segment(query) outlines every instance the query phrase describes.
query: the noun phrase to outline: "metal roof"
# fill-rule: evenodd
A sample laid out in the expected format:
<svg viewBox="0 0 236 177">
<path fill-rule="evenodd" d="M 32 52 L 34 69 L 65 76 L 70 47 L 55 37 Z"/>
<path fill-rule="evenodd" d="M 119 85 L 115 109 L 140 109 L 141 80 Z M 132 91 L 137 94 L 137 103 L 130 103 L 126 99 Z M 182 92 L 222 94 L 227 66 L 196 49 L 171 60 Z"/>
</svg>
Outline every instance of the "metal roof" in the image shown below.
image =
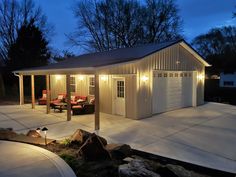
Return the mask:
<svg viewBox="0 0 236 177">
<path fill-rule="evenodd" d="M 45 66 L 25 69 L 14 71 L 14 73 L 34 72 L 39 71 L 43 72 L 44 71 L 53 71 L 73 69 L 77 68 L 83 70 L 87 68 L 91 71 L 92 68 L 95 68 L 110 65 L 122 63 L 136 60 L 144 58 L 144 57 L 153 53 L 161 50 L 177 43 L 184 42 L 187 44 L 183 39 L 177 39 L 179 40 L 175 40 L 161 43 L 157 44 L 149 44 L 133 47 L 116 49 L 108 51 L 85 54 L 76 57 L 68 58 L 63 61 Z"/>
</svg>

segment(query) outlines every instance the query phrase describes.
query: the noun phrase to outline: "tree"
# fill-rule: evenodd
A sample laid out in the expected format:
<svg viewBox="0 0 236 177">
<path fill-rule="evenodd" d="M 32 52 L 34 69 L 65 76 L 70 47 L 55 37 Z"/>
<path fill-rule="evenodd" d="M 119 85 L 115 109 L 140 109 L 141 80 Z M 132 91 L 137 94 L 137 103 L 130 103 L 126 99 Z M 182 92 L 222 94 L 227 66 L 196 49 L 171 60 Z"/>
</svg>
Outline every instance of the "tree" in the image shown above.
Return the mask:
<svg viewBox="0 0 236 177">
<path fill-rule="evenodd" d="M 67 50 L 63 50 L 61 53 L 63 54 L 58 53 L 54 53 L 51 58 L 52 58 L 53 61 L 51 62 L 59 62 L 65 60 L 67 58 L 75 57 L 75 55 L 71 52 Z"/>
<path fill-rule="evenodd" d="M 40 7 L 36 7 L 32 0 L 24 0 L 20 1 L 14 0 L 1 0 L 0 3 L 0 58 L 6 63 L 8 59 L 8 52 L 13 43 L 15 43 L 17 36 L 17 32 L 21 26 L 30 21 L 30 19 L 34 19 L 35 25 L 40 28 L 40 29 L 43 33 L 46 36 L 50 36 L 47 34 L 49 34 L 52 28 L 51 26 L 47 24 L 47 20 L 45 14 L 44 16 Z"/>
<path fill-rule="evenodd" d="M 37 27 L 36 27 L 34 19 L 30 19 L 30 22 L 25 22 L 25 24 L 19 29 L 17 34 L 17 38 L 14 44 L 12 44 L 9 50 L 8 57 L 9 59 L 7 64 L 13 69 L 18 69 L 30 67 L 46 65 L 50 57 L 50 53 L 48 49 L 48 43 L 46 39 L 45 39 L 41 30 Z"/>
<path fill-rule="evenodd" d="M 197 36 L 193 41 L 192 43 L 196 50 L 205 57 L 207 61 L 213 65 L 210 69 L 210 72 L 217 74 L 222 71 L 232 71 L 236 70 L 236 27 L 232 26 L 228 26 L 226 27 L 218 28 L 214 28 L 209 31 L 208 33 L 201 35 Z"/>
<path fill-rule="evenodd" d="M 74 9 L 74 14 L 78 21 L 77 25 L 77 29 L 74 33 L 67 35 L 72 45 L 83 47 L 83 48 L 96 51 L 102 51 L 125 47 L 130 47 L 141 44 L 158 42 L 178 38 L 181 32 L 181 20 L 178 14 L 178 8 L 177 8 L 174 0 L 146 0 L 144 3 L 136 0 L 106 0 L 94 1 L 90 0 L 88 1 L 82 0 L 77 3 Z"/>
</svg>

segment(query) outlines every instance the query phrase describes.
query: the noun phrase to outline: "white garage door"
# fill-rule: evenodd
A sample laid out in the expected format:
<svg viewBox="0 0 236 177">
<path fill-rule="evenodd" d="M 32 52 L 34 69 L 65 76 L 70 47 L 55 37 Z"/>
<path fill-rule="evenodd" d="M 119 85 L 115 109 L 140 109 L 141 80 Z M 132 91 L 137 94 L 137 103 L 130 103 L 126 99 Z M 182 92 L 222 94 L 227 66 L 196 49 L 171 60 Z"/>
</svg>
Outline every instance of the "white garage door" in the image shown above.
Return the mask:
<svg viewBox="0 0 236 177">
<path fill-rule="evenodd" d="M 164 112 L 168 111 L 185 107 L 194 106 L 196 105 L 196 85 L 195 72 L 191 72 L 187 71 L 185 72 L 181 71 L 154 71 L 153 76 L 153 114 L 158 113 Z"/>
</svg>

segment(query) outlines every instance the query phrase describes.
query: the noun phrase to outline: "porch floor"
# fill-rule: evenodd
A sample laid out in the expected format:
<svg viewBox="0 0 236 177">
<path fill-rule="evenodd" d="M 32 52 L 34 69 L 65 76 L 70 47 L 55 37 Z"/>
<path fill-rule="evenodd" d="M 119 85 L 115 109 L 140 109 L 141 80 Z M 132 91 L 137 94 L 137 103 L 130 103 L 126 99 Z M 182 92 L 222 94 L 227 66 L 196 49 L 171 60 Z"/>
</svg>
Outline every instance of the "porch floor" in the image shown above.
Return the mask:
<svg viewBox="0 0 236 177">
<path fill-rule="evenodd" d="M 215 103 L 208 103 L 196 108 L 187 108 L 156 115 L 148 119 L 136 120 L 129 119 L 118 116 L 101 113 L 100 124 L 101 129 L 98 133 L 103 136 L 111 143 L 125 143 L 130 144 L 132 148 L 138 149 L 155 154 L 172 158 L 212 168 L 236 173 L 236 125 L 236 107 L 234 106 Z M 0 127 L 11 127 L 17 132 L 27 132 L 28 130 L 46 126 L 49 130 L 48 135 L 49 138 L 61 139 L 70 135 L 78 128 L 93 132 L 94 130 L 94 115 L 88 115 L 72 116 L 72 121 L 66 121 L 66 110 L 62 113 L 54 112 L 50 114 L 45 114 L 46 110 L 45 106 L 37 106 L 34 110 L 30 109 L 30 105 L 17 106 L 16 104 L 9 106 L 0 106 Z"/>
</svg>

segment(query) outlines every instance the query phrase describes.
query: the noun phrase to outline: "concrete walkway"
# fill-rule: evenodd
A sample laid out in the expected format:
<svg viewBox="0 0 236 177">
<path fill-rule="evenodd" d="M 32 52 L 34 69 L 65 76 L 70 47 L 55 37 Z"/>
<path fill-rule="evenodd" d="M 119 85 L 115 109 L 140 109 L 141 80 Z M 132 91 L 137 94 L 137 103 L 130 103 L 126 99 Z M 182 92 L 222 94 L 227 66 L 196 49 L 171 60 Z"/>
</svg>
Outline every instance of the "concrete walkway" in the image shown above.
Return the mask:
<svg viewBox="0 0 236 177">
<path fill-rule="evenodd" d="M 0 141 L 0 150 L 1 154 L 0 163 L 0 176 L 5 177 L 76 177 L 74 173 L 70 167 L 57 155 L 46 150 L 38 147 L 26 144 L 4 141 Z"/>
<path fill-rule="evenodd" d="M 155 154 L 172 158 L 208 167 L 230 172 L 236 173 L 236 106 L 214 103 L 209 103 L 195 108 L 187 108 L 156 115 L 150 118 L 141 120 L 133 120 L 124 118 L 117 116 L 105 114 L 101 114 L 101 129 L 99 132 L 100 135 L 106 137 L 109 142 L 117 142 L 130 144 L 134 148 Z M 94 115 L 73 116 L 70 122 L 66 122 L 66 112 L 60 113 L 53 113 L 46 115 L 44 106 L 38 107 L 34 110 L 30 109 L 30 104 L 23 106 L 0 106 L 0 127 L 11 127 L 18 132 L 26 132 L 30 129 L 46 126 L 49 128 L 48 137 L 58 139 L 71 135 L 76 129 L 80 128 L 89 131 L 94 131 Z"/>
</svg>

